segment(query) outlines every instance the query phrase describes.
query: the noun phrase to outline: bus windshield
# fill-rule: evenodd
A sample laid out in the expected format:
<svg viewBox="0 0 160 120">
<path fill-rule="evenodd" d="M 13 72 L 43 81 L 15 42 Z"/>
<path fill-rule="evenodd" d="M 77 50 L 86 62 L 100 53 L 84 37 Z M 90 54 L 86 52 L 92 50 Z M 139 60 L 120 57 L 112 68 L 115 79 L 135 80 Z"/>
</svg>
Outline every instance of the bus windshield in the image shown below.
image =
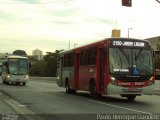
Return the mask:
<svg viewBox="0 0 160 120">
<path fill-rule="evenodd" d="M 142 48 L 123 48 L 120 47 L 116 48 L 109 48 L 109 57 L 110 73 L 119 74 L 126 74 L 126 73 L 130 75 L 151 75 L 153 72 L 152 55 L 152 54 L 151 50 L 146 49 Z"/>
<path fill-rule="evenodd" d="M 28 60 L 26 59 L 19 59 L 15 58 L 13 59 L 9 59 L 9 73 L 12 74 L 17 75 L 15 74 L 20 75 L 24 75 L 28 74 Z"/>
</svg>

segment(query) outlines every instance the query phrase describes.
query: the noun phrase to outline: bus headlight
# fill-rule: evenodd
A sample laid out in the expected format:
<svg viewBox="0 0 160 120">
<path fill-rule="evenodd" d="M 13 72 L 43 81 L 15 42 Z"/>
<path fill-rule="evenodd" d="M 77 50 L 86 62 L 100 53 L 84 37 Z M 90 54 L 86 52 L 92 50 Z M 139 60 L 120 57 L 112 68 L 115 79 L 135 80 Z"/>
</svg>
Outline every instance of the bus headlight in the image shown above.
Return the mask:
<svg viewBox="0 0 160 120">
<path fill-rule="evenodd" d="M 13 76 L 9 75 L 7 75 L 7 78 L 13 78 Z"/>
<path fill-rule="evenodd" d="M 7 78 L 10 78 L 10 75 L 7 75 Z"/>
<path fill-rule="evenodd" d="M 28 79 L 29 77 L 30 76 L 26 75 L 22 78 L 24 78 Z"/>
<path fill-rule="evenodd" d="M 111 83 L 115 85 L 116 85 L 116 79 L 115 78 L 111 76 L 110 79 L 111 79 Z"/>
<path fill-rule="evenodd" d="M 57 80 L 59 80 L 59 76 L 58 75 Z"/>
</svg>

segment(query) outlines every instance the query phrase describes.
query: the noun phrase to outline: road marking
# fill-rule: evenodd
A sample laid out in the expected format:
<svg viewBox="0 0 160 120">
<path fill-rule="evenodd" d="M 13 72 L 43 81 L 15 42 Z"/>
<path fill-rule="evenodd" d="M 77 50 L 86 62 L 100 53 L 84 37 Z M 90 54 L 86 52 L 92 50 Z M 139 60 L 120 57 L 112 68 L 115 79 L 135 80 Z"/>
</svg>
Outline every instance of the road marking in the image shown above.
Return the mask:
<svg viewBox="0 0 160 120">
<path fill-rule="evenodd" d="M 15 110 L 17 114 L 21 114 L 22 116 L 23 117 L 27 120 L 45 120 L 43 118 L 37 115 L 35 114 L 37 113 L 35 113 L 30 110 L 25 106 L 17 101 L 16 101 L 12 99 L 6 94 L 1 91 L 0 90 L 0 95 L 4 96 L 5 97 L 4 102 L 8 105 L 13 109 Z"/>
<path fill-rule="evenodd" d="M 160 96 L 154 95 L 143 95 L 138 97 L 135 99 L 143 100 L 152 101 L 158 103 L 160 103 L 160 100 L 158 100 L 160 97 Z M 110 96 L 115 98 L 119 97 L 118 98 L 121 96 L 117 95 L 104 95 L 106 96 Z"/>
<path fill-rule="evenodd" d="M 151 98 L 151 96 L 144 96 L 136 99 L 144 100 L 151 101 L 155 102 L 160 103 L 160 100 L 157 100 L 160 98 L 156 99 L 158 98 Z M 159 96 L 155 96 L 153 97 L 157 97 Z M 144 97 L 145 97 L 145 98 L 144 99 Z"/>
<path fill-rule="evenodd" d="M 26 107 L 26 105 L 17 105 L 20 107 Z"/>
<path fill-rule="evenodd" d="M 102 102 L 89 99 L 88 101 L 94 102 L 95 103 L 102 104 L 108 106 L 115 107 L 116 108 L 123 109 L 136 112 L 146 114 L 153 114 L 151 113 L 146 112 L 133 109 L 119 106 L 111 104 L 109 104 Z"/>
<path fill-rule="evenodd" d="M 35 89 L 21 89 L 21 92 L 22 91 L 45 91 L 48 92 L 46 91 L 51 92 L 65 92 L 65 90 L 60 90 L 46 89 L 39 88 Z M 16 88 L 8 88 L 10 89 L 4 88 L 0 88 L 0 90 L 16 90 L 14 91 L 19 90 L 20 90 L 20 89 Z"/>
<path fill-rule="evenodd" d="M 17 112 L 17 113 L 22 115 L 22 117 L 23 117 L 27 120 L 44 120 L 44 119 L 37 115 L 35 114 L 37 113 L 35 113 L 30 110 L 25 106 L 14 100 L 9 98 L 3 100 L 5 101 L 5 102 Z"/>
</svg>

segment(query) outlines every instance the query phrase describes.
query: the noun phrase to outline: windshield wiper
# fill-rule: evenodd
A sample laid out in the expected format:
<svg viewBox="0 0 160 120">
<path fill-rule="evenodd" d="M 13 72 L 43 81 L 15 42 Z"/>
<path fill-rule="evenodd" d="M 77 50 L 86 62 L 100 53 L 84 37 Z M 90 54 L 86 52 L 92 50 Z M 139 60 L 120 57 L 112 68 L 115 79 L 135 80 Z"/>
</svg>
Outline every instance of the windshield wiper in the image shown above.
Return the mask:
<svg viewBox="0 0 160 120">
<path fill-rule="evenodd" d="M 143 50 L 143 48 L 141 48 L 138 53 L 137 55 L 135 51 L 135 61 L 137 61 L 137 60 L 140 56 Z"/>
<path fill-rule="evenodd" d="M 119 48 L 119 49 L 125 58 L 128 62 L 128 63 L 130 67 L 130 63 L 129 52 L 125 53 L 125 51 L 123 49 Z M 122 61 L 122 60 L 121 59 L 121 61 Z"/>
</svg>

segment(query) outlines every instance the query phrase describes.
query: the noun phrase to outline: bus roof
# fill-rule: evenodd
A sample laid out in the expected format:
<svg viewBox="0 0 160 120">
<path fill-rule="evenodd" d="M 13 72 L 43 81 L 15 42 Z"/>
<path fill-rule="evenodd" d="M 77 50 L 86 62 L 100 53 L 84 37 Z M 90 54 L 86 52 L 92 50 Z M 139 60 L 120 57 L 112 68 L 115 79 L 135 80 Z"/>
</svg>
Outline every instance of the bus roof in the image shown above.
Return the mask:
<svg viewBox="0 0 160 120">
<path fill-rule="evenodd" d="M 9 58 L 16 58 L 21 59 L 19 58 L 28 59 L 28 57 L 15 55 L 10 55 L 6 57 Z"/>
<path fill-rule="evenodd" d="M 79 47 L 68 50 L 66 50 L 59 53 L 62 55 L 63 55 L 67 53 L 71 53 L 72 51 L 81 49 L 82 47 L 82 49 L 89 46 L 90 47 L 97 46 L 95 45 L 106 43 L 109 41 L 118 40 L 129 40 L 127 41 L 132 40 L 147 42 L 149 44 L 150 44 L 149 41 L 140 39 L 130 38 L 104 38 L 106 39 L 99 40 L 85 45 L 79 46 Z"/>
</svg>

